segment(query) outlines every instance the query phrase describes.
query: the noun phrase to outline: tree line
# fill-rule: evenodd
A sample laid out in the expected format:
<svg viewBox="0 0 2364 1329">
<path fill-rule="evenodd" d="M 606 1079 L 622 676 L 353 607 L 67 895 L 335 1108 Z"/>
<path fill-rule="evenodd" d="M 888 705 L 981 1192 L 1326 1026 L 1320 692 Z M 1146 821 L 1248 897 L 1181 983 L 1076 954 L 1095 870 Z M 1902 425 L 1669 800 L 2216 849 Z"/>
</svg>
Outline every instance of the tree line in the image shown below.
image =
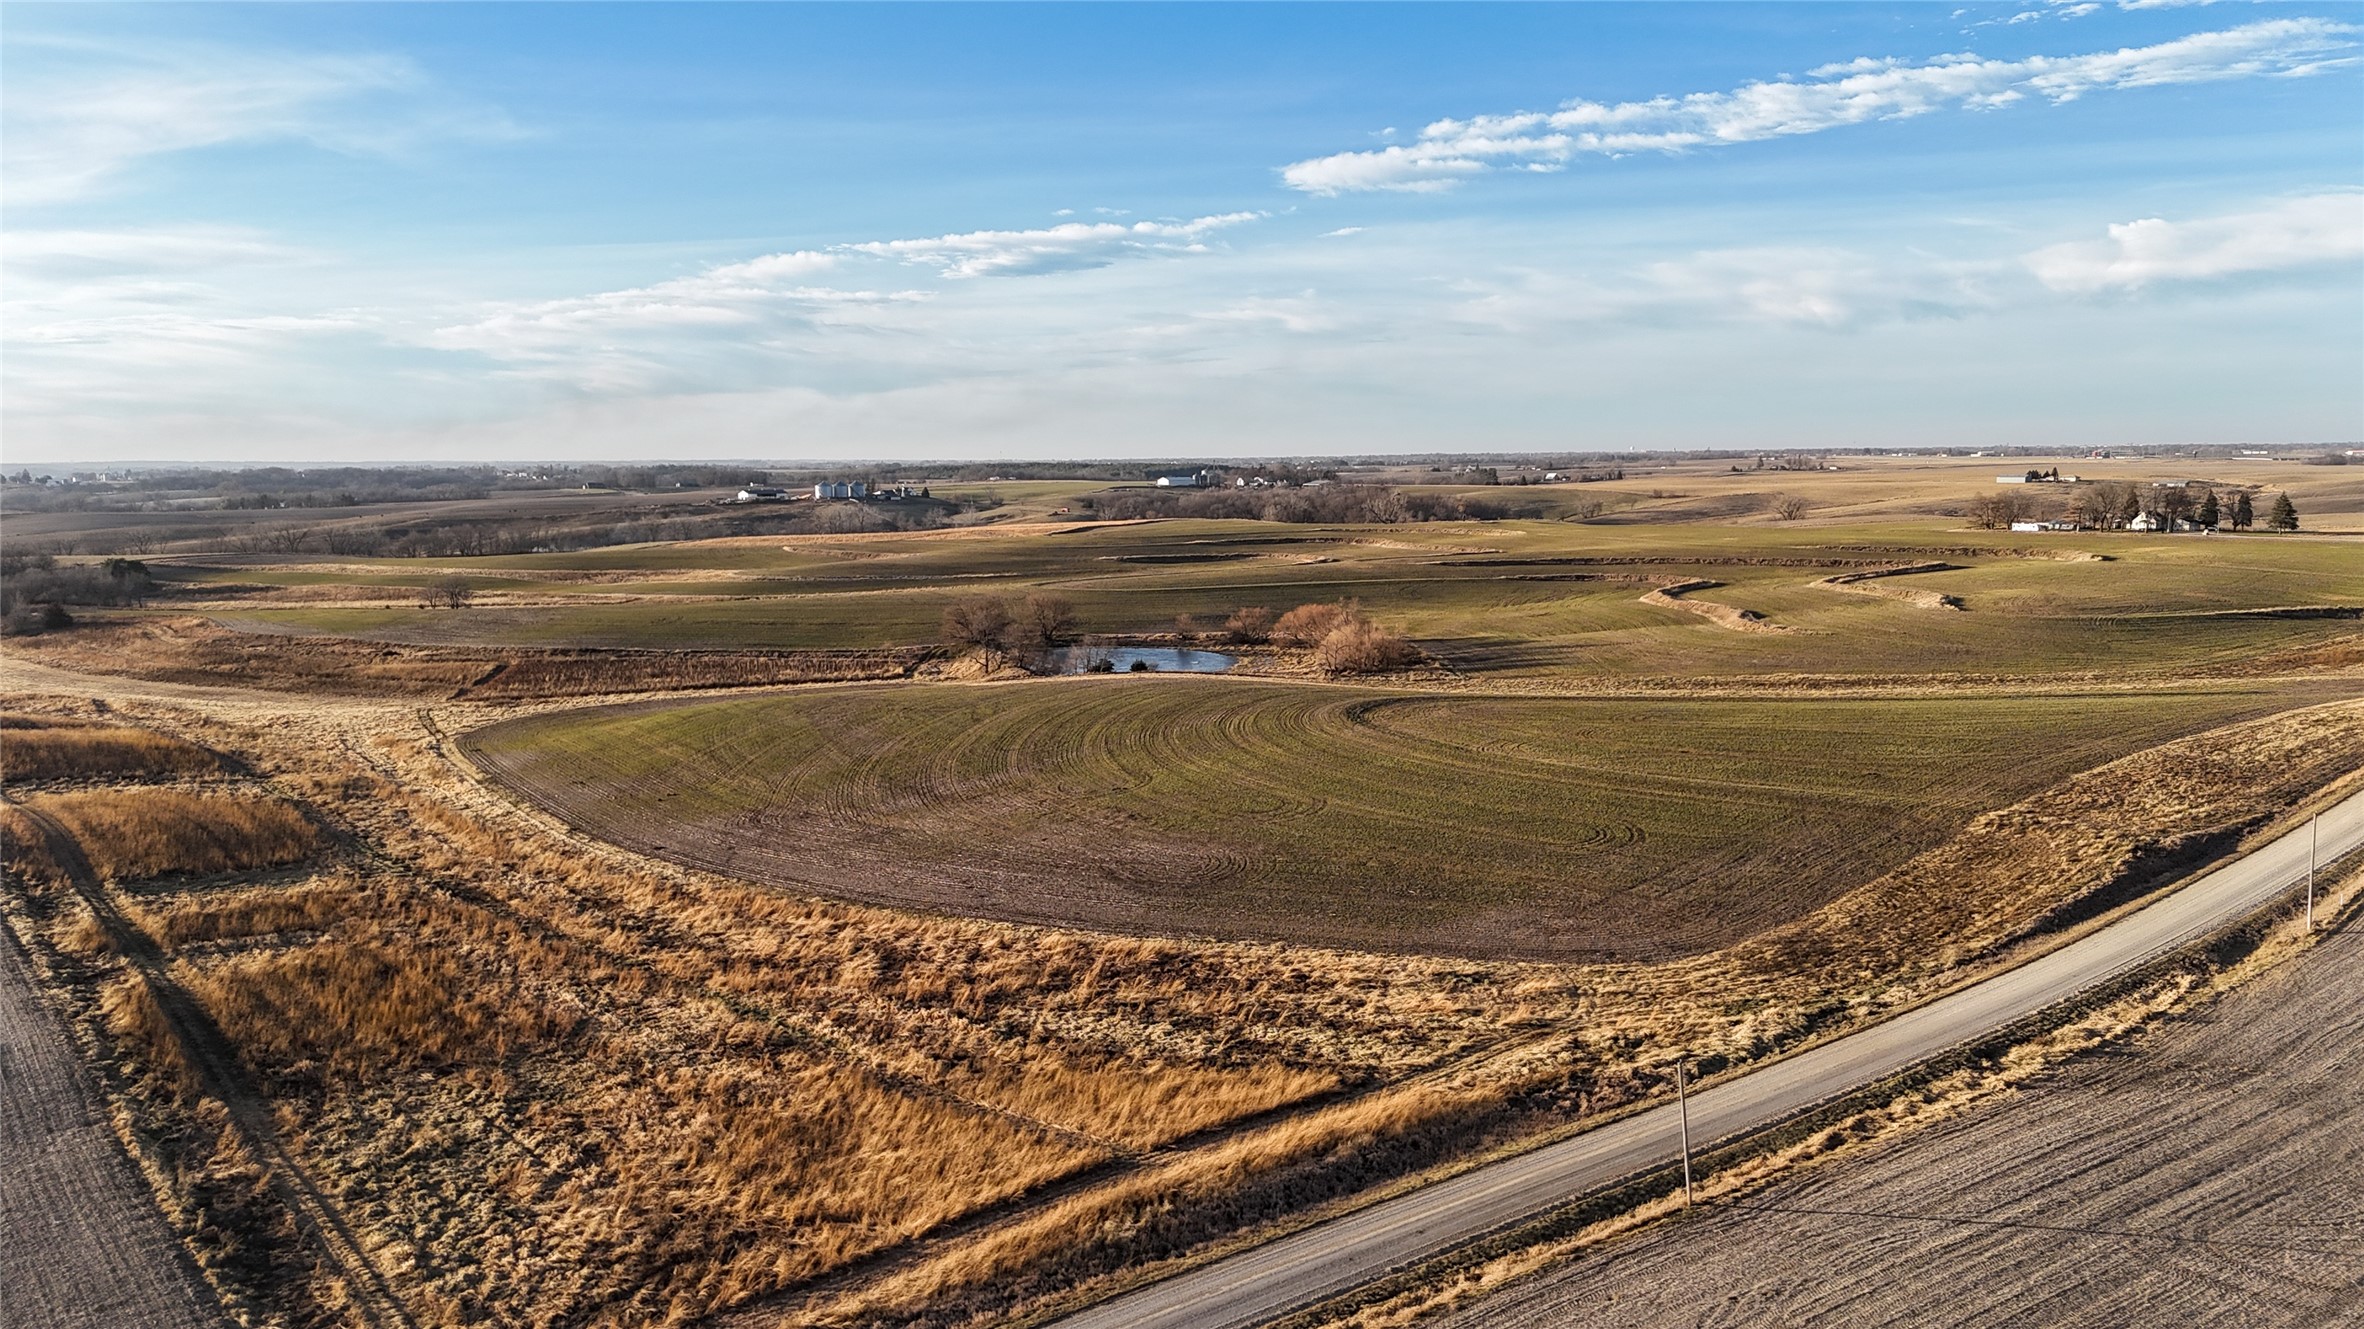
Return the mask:
<svg viewBox="0 0 2364 1329">
<path fill-rule="evenodd" d="M 2102 481 L 2077 487 L 2064 504 L 2050 510 L 2079 526 L 2102 530 L 2126 529 L 2146 514 L 2169 530 L 2186 522 L 2205 528 L 2247 530 L 2259 525 L 2255 501 L 2249 489 L 2235 489 L 2221 496 L 2214 486 L 2148 485 L 2118 481 Z M 1975 527 L 2001 530 L 2018 521 L 2041 519 L 2048 509 L 2037 494 L 2021 489 L 2007 488 L 1970 499 L 1964 513 Z M 2299 529 L 2299 515 L 2287 492 L 2277 493 L 2265 512 L 2263 524 L 2267 530 L 2292 531 Z"/>
</svg>

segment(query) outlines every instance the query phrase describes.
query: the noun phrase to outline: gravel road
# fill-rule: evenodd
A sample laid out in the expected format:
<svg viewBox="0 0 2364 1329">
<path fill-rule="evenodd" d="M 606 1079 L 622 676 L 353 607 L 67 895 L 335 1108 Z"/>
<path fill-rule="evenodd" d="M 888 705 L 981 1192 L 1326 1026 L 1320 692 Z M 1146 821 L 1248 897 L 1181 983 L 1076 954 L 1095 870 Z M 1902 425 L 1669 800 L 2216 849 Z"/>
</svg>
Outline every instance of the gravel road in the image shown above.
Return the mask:
<svg viewBox="0 0 2364 1329">
<path fill-rule="evenodd" d="M 0 930 L 0 1329 L 213 1329 L 220 1324 L 167 1226 L 104 1118 L 63 1029 L 36 997 L 33 977 L 13 937 Z"/>
<path fill-rule="evenodd" d="M 1457 1329 L 1766 1325 L 2324 1326 L 2364 1320 L 2364 929 L 2351 931 L 2118 1053 L 2066 1067 L 2012 1098 L 1777 1187 L 1736 1207 L 1718 1207 L 1517 1285 L 1443 1323 Z"/>
</svg>

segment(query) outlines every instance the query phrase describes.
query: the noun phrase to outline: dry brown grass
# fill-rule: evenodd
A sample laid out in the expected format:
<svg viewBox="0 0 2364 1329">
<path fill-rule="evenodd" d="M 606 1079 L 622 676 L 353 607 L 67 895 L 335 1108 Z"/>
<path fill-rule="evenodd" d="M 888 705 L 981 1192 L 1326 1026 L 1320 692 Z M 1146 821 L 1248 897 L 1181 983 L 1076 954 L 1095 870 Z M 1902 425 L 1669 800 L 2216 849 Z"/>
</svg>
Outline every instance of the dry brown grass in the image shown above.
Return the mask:
<svg viewBox="0 0 2364 1329">
<path fill-rule="evenodd" d="M 321 847 L 320 834 L 296 806 L 276 799 L 225 794 L 195 794 L 161 788 L 34 795 L 25 804 L 51 817 L 71 833 L 95 871 L 108 880 L 130 881 L 170 874 L 208 874 L 280 866 L 309 857 Z"/>
<path fill-rule="evenodd" d="M 365 641 L 234 632 L 201 618 L 89 624 L 72 632 L 12 640 L 9 649 L 49 665 L 95 674 L 119 674 L 160 681 L 319 694 L 516 699 L 907 677 L 927 653 L 918 648 L 788 651 L 604 651 L 559 649 L 398 646 Z"/>
<path fill-rule="evenodd" d="M 950 1079 L 949 1083 L 967 1096 L 1016 1114 L 1056 1124 L 1136 1150 L 1152 1149 L 1205 1129 L 1318 1096 L 1338 1087 L 1341 1077 L 1335 1072 L 1269 1064 L 1236 1068 L 1197 1066 L 1141 1066 L 1120 1060 L 1089 1067 L 1043 1057 Z"/>
<path fill-rule="evenodd" d="M 19 715 L 0 715 L 0 781 L 17 782 L 85 778 L 207 774 L 219 770 L 219 759 L 201 747 L 154 731 L 122 726 L 98 725 Z"/>
<path fill-rule="evenodd" d="M 183 1095 L 195 1093 L 198 1079 L 169 1023 L 145 982 L 134 975 L 109 981 L 100 992 L 99 1007 L 109 1031 L 147 1072 L 161 1077 Z"/>
<path fill-rule="evenodd" d="M 1473 1142 L 1466 1130 L 1489 1120 L 1505 1096 L 1502 1086 L 1450 1089 L 1419 1085 L 1314 1112 L 1036 1210 L 1023 1219 L 812 1311 L 816 1323 L 931 1322 L 929 1311 L 978 1299 L 997 1307 L 1056 1292 L 1154 1255 L 1178 1251 L 1382 1180 Z"/>
<path fill-rule="evenodd" d="M 196 971 L 187 981 L 225 1031 L 252 1057 L 287 1063 L 318 1062 L 331 1072 L 364 1077 L 390 1070 L 501 1062 L 513 1049 L 546 1043 L 562 1035 L 569 1023 L 511 992 L 486 991 L 446 957 L 418 946 L 391 949 L 332 940 L 298 950 L 241 955 Z"/>
<path fill-rule="evenodd" d="M 123 910 L 149 935 L 167 947 L 321 930 L 343 917 L 368 911 L 373 903 L 357 890 L 358 878 L 349 871 L 340 871 L 324 880 L 309 883 L 207 893 L 199 897 L 145 897 L 124 901 Z"/>
<path fill-rule="evenodd" d="M 64 873 L 51 855 L 46 837 L 35 823 L 14 807 L 0 805 L 0 859 L 10 871 L 31 880 L 52 883 L 64 881 Z"/>
</svg>

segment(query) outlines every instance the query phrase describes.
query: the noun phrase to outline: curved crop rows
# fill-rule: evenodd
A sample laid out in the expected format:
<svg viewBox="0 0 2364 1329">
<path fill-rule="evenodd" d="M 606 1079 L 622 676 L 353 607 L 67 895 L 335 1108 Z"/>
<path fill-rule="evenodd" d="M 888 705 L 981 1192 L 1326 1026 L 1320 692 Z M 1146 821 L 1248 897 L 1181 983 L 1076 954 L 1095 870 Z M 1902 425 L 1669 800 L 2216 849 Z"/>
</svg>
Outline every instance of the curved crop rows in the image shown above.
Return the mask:
<svg viewBox="0 0 2364 1329">
<path fill-rule="evenodd" d="M 1069 679 L 1000 687 L 892 686 L 688 704 L 661 703 L 534 716 L 481 730 L 465 742 L 481 765 L 522 794 L 592 833 L 646 853 L 814 893 L 982 916 L 1165 933 L 1276 937 L 1388 949 L 1558 957 L 1661 956 L 1713 947 L 1798 915 L 1946 837 L 1972 817 L 2072 772 L 2270 702 L 2240 692 L 2195 696 L 2177 708 L 2139 699 L 1661 702 L 1427 695 L 1228 680 Z"/>
</svg>

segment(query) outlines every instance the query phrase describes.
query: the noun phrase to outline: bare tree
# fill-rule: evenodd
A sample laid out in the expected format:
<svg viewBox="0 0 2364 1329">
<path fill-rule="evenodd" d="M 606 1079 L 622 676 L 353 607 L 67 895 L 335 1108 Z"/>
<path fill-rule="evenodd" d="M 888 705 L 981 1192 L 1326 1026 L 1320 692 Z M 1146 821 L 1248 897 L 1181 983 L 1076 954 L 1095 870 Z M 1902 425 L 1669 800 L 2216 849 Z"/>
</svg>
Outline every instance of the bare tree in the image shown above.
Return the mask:
<svg viewBox="0 0 2364 1329">
<path fill-rule="evenodd" d="M 422 588 L 422 601 L 429 608 L 463 609 L 470 604 L 474 595 L 473 588 L 465 577 L 455 574 L 440 578 Z"/>
<path fill-rule="evenodd" d="M 1236 644 L 1261 644 L 1270 640 L 1276 616 L 1268 607 L 1249 607 L 1238 610 L 1226 620 L 1225 629 L 1230 641 Z"/>
<path fill-rule="evenodd" d="M 2189 490 L 2179 485 L 2155 485 L 2150 489 L 2148 506 L 2150 510 L 2165 519 L 2166 529 L 2172 531 L 2176 522 L 2187 520 L 2192 516 L 2195 505 Z"/>
<path fill-rule="evenodd" d="M 2002 529 L 2026 517 L 2030 509 L 2030 502 L 2026 495 L 2016 492 L 1983 494 L 1973 499 L 1966 514 L 1973 526 L 1983 529 Z"/>
<path fill-rule="evenodd" d="M 1062 597 L 1041 593 L 1026 596 L 1005 636 L 1011 645 L 1047 650 L 1071 640 L 1075 634 L 1077 619 L 1071 602 Z"/>
<path fill-rule="evenodd" d="M 1011 626 L 1012 618 L 1008 604 L 1000 599 L 988 596 L 970 596 L 949 604 L 943 612 L 942 633 L 947 642 L 956 645 L 1001 646 Z"/>
<path fill-rule="evenodd" d="M 1802 496 L 1784 494 L 1776 496 L 1774 500 L 1774 512 L 1778 519 L 1784 521 L 1795 521 L 1805 516 L 1811 507 L 1810 501 Z"/>
</svg>

